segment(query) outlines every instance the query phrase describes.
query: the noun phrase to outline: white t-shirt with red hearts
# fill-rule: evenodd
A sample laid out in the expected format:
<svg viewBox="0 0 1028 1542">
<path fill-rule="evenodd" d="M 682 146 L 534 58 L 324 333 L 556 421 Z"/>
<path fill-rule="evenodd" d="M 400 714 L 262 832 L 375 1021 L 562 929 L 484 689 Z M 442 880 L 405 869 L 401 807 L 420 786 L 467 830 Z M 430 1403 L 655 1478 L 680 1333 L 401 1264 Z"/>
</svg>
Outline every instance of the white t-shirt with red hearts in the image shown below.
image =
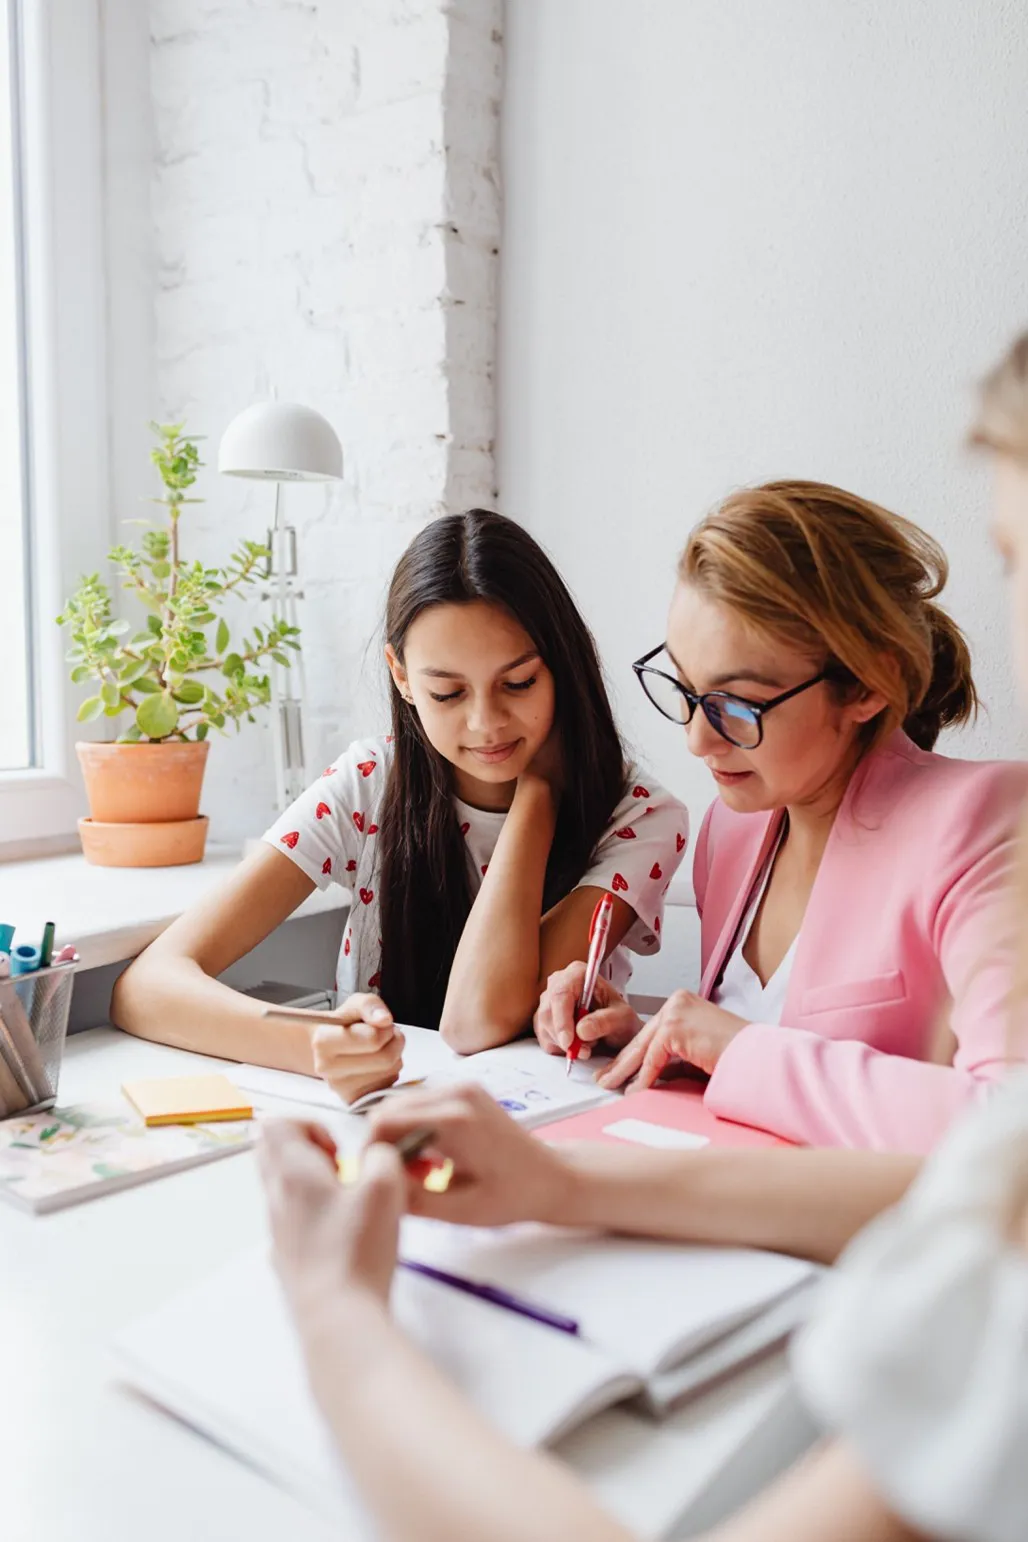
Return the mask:
<svg viewBox="0 0 1028 1542">
<path fill-rule="evenodd" d="M 357 740 L 273 824 L 262 839 L 289 856 L 321 890 L 336 882 L 350 890 L 353 898 L 337 964 L 336 986 L 341 996 L 376 989 L 380 981 L 381 943 L 379 904 L 378 822 L 393 752 L 389 737 Z M 688 815 L 684 806 L 640 768 L 632 766 L 627 790 L 596 850 L 594 861 L 575 886 L 607 889 L 631 905 L 637 918 L 603 971 L 621 991 L 632 974 L 628 951 L 643 955 L 659 952 L 665 893 L 688 845 Z M 473 895 L 479 890 L 507 814 L 476 809 L 455 798 L 454 803 L 466 842 Z"/>
</svg>

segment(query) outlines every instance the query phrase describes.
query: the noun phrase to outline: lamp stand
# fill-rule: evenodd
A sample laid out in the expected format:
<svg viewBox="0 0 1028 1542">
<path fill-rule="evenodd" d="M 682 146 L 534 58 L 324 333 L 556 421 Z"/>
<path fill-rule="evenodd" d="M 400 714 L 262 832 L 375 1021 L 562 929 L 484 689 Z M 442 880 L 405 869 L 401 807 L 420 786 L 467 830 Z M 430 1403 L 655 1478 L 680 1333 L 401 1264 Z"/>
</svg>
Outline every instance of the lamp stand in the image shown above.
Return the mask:
<svg viewBox="0 0 1028 1542">
<path fill-rule="evenodd" d="M 303 654 L 300 650 L 288 668 L 271 659 L 272 722 L 277 806 L 280 813 L 304 790 L 307 783 L 304 746 L 303 713 L 305 686 Z M 284 523 L 282 504 L 282 484 L 276 480 L 274 523 L 268 534 L 269 557 L 265 573 L 269 586 L 261 598 L 272 600 L 275 617 L 297 627 L 297 602 L 304 597 L 298 585 L 297 540 L 295 527 Z"/>
</svg>

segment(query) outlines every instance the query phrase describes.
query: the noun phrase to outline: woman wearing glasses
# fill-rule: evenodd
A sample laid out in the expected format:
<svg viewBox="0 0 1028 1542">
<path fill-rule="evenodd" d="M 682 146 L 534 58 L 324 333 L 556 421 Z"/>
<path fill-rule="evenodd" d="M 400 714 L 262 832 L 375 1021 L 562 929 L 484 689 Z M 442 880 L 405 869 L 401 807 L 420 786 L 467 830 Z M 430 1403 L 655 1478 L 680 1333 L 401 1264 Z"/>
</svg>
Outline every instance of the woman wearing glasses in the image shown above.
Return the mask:
<svg viewBox="0 0 1028 1542">
<path fill-rule="evenodd" d="M 1002 897 L 1026 778 L 1021 765 L 955 760 L 933 752 L 941 728 L 965 722 L 978 707 L 967 646 L 959 628 L 935 602 L 948 576 L 944 553 L 922 530 L 859 497 L 820 483 L 780 482 L 735 493 L 695 528 L 683 553 L 664 643 L 633 666 L 653 706 L 685 729 L 690 750 L 708 765 L 720 794 L 703 821 L 694 856 L 694 886 L 702 923 L 702 978 L 698 991 L 678 990 L 646 1026 L 608 982 L 597 987 L 595 1011 L 576 1027 L 581 1039 L 621 1050 L 601 1079 L 606 1086 L 649 1086 L 673 1064 L 709 1076 L 706 1103 L 717 1114 L 807 1144 L 927 1151 L 960 1109 L 1003 1070 L 1007 955 Z M 581 965 L 552 977 L 535 1022 L 543 1046 L 561 1052 L 570 1040 Z"/>
</svg>

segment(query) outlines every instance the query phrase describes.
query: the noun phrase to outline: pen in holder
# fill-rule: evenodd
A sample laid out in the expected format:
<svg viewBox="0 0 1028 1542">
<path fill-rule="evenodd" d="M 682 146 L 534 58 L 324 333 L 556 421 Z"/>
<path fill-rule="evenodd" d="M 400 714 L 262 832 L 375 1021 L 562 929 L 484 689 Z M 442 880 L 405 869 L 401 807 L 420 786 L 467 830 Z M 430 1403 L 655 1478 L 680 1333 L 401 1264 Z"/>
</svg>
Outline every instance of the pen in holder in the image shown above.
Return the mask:
<svg viewBox="0 0 1028 1542">
<path fill-rule="evenodd" d="M 72 994 L 74 970 L 68 963 L 0 980 L 0 1118 L 45 1110 L 55 1103 Z"/>
</svg>

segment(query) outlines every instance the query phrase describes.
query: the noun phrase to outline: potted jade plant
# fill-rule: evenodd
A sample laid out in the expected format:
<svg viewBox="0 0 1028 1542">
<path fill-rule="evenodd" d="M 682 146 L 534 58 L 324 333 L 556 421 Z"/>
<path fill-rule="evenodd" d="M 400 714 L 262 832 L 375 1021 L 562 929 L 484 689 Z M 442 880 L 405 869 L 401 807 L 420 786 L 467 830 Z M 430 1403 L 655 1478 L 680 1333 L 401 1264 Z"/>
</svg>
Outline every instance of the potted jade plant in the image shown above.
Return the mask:
<svg viewBox="0 0 1028 1542">
<path fill-rule="evenodd" d="M 73 683 L 92 682 L 94 689 L 77 710 L 80 722 L 108 718 L 122 729 L 115 742 L 81 742 L 76 745 L 89 799 L 90 817 L 78 821 L 83 848 L 88 861 L 105 866 L 166 866 L 198 861 L 203 857 L 208 821 L 198 811 L 210 732 L 254 721 L 254 711 L 271 702 L 270 659 L 286 667 L 298 645 L 299 628 L 275 618 L 234 641 L 223 610 L 231 597 L 251 592 L 265 577 L 267 546 L 243 540 L 224 567 L 211 567 L 181 556 L 179 526 L 183 506 L 203 500 L 187 497 L 201 464 L 196 444 L 184 436 L 182 424 L 151 425 L 158 441 L 150 453 L 163 485 L 162 495 L 152 500 L 166 511 L 161 525 L 148 521 L 137 550 L 121 544 L 108 553 L 122 587 L 141 610 L 141 628 L 115 617 L 110 589 L 97 573 L 83 578 L 57 621 L 69 629 L 73 646 L 67 655 Z"/>
</svg>

